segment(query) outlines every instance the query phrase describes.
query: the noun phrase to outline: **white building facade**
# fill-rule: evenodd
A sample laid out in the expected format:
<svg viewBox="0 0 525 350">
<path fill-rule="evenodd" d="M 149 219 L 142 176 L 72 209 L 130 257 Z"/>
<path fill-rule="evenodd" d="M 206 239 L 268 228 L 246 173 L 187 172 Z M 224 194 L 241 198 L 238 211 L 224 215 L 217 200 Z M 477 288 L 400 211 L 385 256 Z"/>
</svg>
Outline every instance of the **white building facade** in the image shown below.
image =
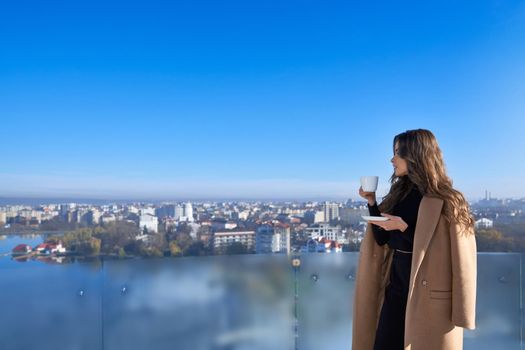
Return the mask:
<svg viewBox="0 0 525 350">
<path fill-rule="evenodd" d="M 486 218 L 482 218 L 476 221 L 475 222 L 475 228 L 478 229 L 484 229 L 493 228 L 494 224 L 493 225 L 493 220 Z"/>
<path fill-rule="evenodd" d="M 315 225 L 314 225 L 305 229 L 306 233 L 306 237 L 309 239 L 312 238 L 314 239 L 318 237 L 324 237 L 329 240 L 334 241 L 338 241 L 341 237 L 341 226 L 331 226 L 327 223 L 320 223 Z"/>
<path fill-rule="evenodd" d="M 158 233 L 158 219 L 156 216 L 149 214 L 145 214 L 147 215 L 141 215 L 140 217 L 139 226 L 142 230 L 145 228 L 147 229 L 148 233 Z"/>
<path fill-rule="evenodd" d="M 325 216 L 324 221 L 328 222 L 339 219 L 339 204 L 335 203 L 325 202 L 323 206 L 324 216 Z"/>
<path fill-rule="evenodd" d="M 241 243 L 245 246 L 248 252 L 252 252 L 255 247 L 255 231 L 226 231 L 224 232 L 215 232 L 213 235 L 213 243 L 214 251 L 220 254 L 225 252 L 228 246 L 236 242 Z"/>
</svg>

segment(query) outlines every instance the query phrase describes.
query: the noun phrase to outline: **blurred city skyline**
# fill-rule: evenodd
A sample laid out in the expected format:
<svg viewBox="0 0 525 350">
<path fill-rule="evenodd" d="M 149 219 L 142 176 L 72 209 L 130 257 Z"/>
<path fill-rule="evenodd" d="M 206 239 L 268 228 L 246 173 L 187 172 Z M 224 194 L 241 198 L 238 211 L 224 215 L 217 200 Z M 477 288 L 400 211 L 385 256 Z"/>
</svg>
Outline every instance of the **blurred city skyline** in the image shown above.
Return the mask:
<svg viewBox="0 0 525 350">
<path fill-rule="evenodd" d="M 3 130 L 0 145 L 4 152 L 0 175 L 0 196 L 162 200 L 227 198 L 268 199 L 357 199 L 360 175 L 380 175 L 379 195 L 385 195 L 391 173 L 392 137 L 408 129 L 427 128 L 434 132 L 442 148 L 449 175 L 471 201 L 484 197 L 487 189 L 495 198 L 525 198 L 525 165 L 518 152 L 524 149 L 525 44 L 525 3 L 518 1 L 495 1 L 382 3 L 278 1 L 252 2 L 231 1 L 165 2 L 78 1 L 73 3 L 24 1 L 4 5 L 0 18 L 3 45 L 0 49 L 0 112 Z"/>
</svg>

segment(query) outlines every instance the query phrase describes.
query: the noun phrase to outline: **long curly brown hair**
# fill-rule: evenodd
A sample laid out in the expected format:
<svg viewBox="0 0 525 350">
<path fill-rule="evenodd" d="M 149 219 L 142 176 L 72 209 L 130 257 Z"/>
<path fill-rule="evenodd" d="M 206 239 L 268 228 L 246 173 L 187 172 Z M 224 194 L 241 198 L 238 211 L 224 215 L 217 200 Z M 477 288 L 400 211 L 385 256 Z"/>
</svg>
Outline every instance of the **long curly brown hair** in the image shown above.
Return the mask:
<svg viewBox="0 0 525 350">
<path fill-rule="evenodd" d="M 457 221 L 467 232 L 473 232 L 474 221 L 470 213 L 469 205 L 462 193 L 453 188 L 452 180 L 447 176 L 442 154 L 435 137 L 431 131 L 423 129 L 417 129 L 404 132 L 395 136 L 393 142 L 393 150 L 398 143 L 398 155 L 407 162 L 408 175 L 399 177 L 394 174 L 390 177 L 391 187 L 389 193 L 385 196 L 380 206 L 380 210 L 387 213 L 391 212 L 395 204 L 405 198 L 415 185 L 423 196 L 437 197 L 444 200 L 443 212 L 448 221 Z"/>
</svg>

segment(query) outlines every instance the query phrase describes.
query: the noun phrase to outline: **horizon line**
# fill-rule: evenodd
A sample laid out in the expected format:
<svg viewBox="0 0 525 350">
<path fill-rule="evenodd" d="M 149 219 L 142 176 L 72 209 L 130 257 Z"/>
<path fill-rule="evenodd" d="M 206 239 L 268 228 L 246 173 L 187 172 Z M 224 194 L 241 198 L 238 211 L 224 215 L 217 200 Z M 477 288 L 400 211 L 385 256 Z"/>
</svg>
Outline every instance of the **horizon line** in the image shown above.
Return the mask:
<svg viewBox="0 0 525 350">
<path fill-rule="evenodd" d="M 365 199 L 354 197 L 315 196 L 299 197 L 290 196 L 276 197 L 253 197 L 249 196 L 243 197 L 182 197 L 177 198 L 171 197 L 135 197 L 131 196 L 127 197 L 114 197 L 100 198 L 85 196 L 78 196 L 74 195 L 68 196 L 21 195 L 15 196 L 0 196 L 0 205 L 12 205 L 8 201 L 19 202 L 27 201 L 30 202 L 40 202 L 40 204 L 60 204 L 73 202 L 79 204 L 92 204 L 96 202 L 119 203 L 167 203 L 190 202 L 287 202 L 319 202 L 328 201 L 345 202 L 349 200 L 356 202 L 365 202 Z M 490 200 L 525 200 L 525 196 L 517 197 L 494 197 L 488 199 Z M 467 201 L 472 202 L 477 202 L 487 199 L 486 197 L 472 198 L 467 197 Z M 13 203 L 13 205 L 20 205 L 25 203 Z"/>
</svg>

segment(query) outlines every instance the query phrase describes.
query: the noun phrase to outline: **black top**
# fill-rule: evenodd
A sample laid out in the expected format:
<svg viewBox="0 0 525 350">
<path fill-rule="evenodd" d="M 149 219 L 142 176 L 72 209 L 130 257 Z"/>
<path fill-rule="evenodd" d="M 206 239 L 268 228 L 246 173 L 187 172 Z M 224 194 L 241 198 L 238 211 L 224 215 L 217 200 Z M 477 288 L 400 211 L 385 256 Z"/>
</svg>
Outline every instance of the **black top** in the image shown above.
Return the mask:
<svg viewBox="0 0 525 350">
<path fill-rule="evenodd" d="M 421 194 L 415 184 L 409 194 L 402 200 L 394 206 L 391 215 L 398 216 L 402 218 L 408 225 L 407 229 L 403 232 L 399 230 L 395 230 L 387 231 L 376 225 L 372 225 L 373 232 L 376 242 L 380 245 L 388 244 L 391 249 L 398 249 L 411 252 L 413 249 L 414 236 L 418 213 L 420 203 L 422 198 Z M 376 202 L 373 206 L 368 205 L 370 215 L 375 216 L 382 216 Z"/>
</svg>

